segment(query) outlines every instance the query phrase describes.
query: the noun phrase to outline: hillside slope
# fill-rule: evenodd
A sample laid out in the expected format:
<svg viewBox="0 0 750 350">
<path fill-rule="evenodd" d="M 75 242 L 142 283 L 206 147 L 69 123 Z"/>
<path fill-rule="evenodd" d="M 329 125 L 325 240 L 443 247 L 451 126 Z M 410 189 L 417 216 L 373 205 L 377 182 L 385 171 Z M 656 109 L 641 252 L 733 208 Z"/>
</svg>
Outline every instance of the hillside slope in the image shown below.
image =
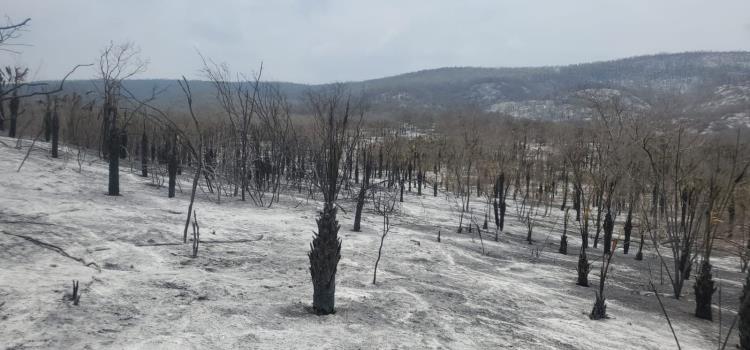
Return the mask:
<svg viewBox="0 0 750 350">
<path fill-rule="evenodd" d="M 343 246 L 337 281 L 337 314 L 320 317 L 310 313 L 311 288 L 307 254 L 319 202 L 287 194 L 270 210 L 234 200 L 217 203 L 200 193 L 196 206 L 202 240 L 247 242 L 202 244 L 198 258 L 189 258 L 190 244 L 180 244 L 189 194 L 183 192 L 173 199 L 166 198 L 166 191 L 122 167 L 120 197 L 106 197 L 106 165 L 96 160 L 84 164 L 80 174 L 74 158 L 48 159 L 44 142 L 32 153 L 20 172 L 15 172 L 27 151 L 8 147 L 10 139 L 0 137 L 0 185 L 3 195 L 0 205 L 0 334 L 5 349 L 111 348 L 116 349 L 290 349 L 294 348 L 369 349 L 395 348 L 456 349 L 518 348 L 523 349 L 673 349 L 674 341 L 653 293 L 647 292 L 647 266 L 658 266 L 650 251 L 641 263 L 618 250 L 607 288 L 609 320 L 591 321 L 587 316 L 594 302 L 594 289 L 574 285 L 578 242 L 571 232 L 570 255 L 558 255 L 556 242 L 561 228 L 560 211 L 552 210 L 536 227 L 533 246 L 526 244 L 524 227 L 513 214 L 517 204 L 509 201 L 507 229 L 496 243 L 492 233 L 456 234 L 455 200 L 442 193 L 437 197 L 408 194 L 393 222 L 395 229 L 386 239 L 376 285 L 371 285 L 373 264 L 377 253 L 380 219 L 366 208 L 362 232 L 351 232 L 352 203 L 344 198 L 341 217 Z M 680 300 L 662 297 L 684 349 L 714 349 L 718 324 L 694 319 L 690 294 Z M 733 308 L 742 277 L 729 259 L 716 257 L 716 276 L 720 275 L 727 311 Z M 63 298 L 73 279 L 81 281 L 82 298 L 78 307 Z M 52 244 L 64 250 L 68 257 L 39 243 Z M 592 258 L 602 253 L 592 248 L 589 253 Z M 187 189 L 187 173 L 181 187 Z M 443 241 L 435 242 L 439 230 Z M 598 277 L 595 265 L 592 282 Z"/>
<path fill-rule="evenodd" d="M 368 96 L 371 106 L 376 110 L 386 112 L 398 109 L 421 110 L 436 112 L 469 107 L 505 113 L 519 117 L 556 120 L 585 118 L 590 113 L 576 96 L 577 92 L 586 89 L 612 89 L 645 101 L 653 101 L 664 95 L 680 95 L 686 102 L 683 112 L 690 112 L 691 116 L 734 125 L 750 121 L 750 52 L 689 52 L 635 57 L 611 61 L 552 67 L 508 68 L 486 68 L 464 67 L 432 69 L 366 81 L 344 83 L 355 93 L 362 91 Z M 175 80 L 131 80 L 126 83 L 126 88 L 141 98 L 150 97 L 154 91 L 161 91 L 157 102 L 160 106 L 176 109 L 185 108 L 184 96 Z M 322 89 L 326 85 L 308 85 L 280 82 L 275 84 L 301 112 L 306 92 Z M 198 107 L 213 102 L 215 93 L 211 83 L 204 81 L 190 81 Z M 90 81 L 70 81 L 67 86 L 68 92 L 96 91 L 96 84 Z"/>
</svg>

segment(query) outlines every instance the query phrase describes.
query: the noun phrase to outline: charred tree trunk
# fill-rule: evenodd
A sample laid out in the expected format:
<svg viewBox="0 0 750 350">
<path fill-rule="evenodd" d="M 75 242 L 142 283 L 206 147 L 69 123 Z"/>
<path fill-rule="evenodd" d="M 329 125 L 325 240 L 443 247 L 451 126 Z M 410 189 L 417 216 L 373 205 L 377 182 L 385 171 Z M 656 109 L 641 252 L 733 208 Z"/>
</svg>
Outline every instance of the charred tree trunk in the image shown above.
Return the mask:
<svg viewBox="0 0 750 350">
<path fill-rule="evenodd" d="M 407 172 L 408 180 L 408 192 L 411 192 L 412 190 L 412 173 L 413 167 L 411 161 L 408 165 L 408 174 Z"/>
<path fill-rule="evenodd" d="M 52 134 L 52 114 L 51 97 L 47 95 L 46 108 L 44 115 L 43 122 L 44 138 L 45 142 L 50 142 Z"/>
<path fill-rule="evenodd" d="M 632 226 L 632 221 L 633 203 L 632 200 L 629 206 L 626 221 L 623 228 L 624 234 L 623 253 L 628 255 L 631 240 Z"/>
<path fill-rule="evenodd" d="M 639 245 L 638 250 L 635 257 L 635 260 L 640 261 L 644 260 L 643 259 L 643 255 L 642 251 L 644 242 L 644 234 L 645 233 L 641 232 Z"/>
<path fill-rule="evenodd" d="M 314 236 L 311 246 L 311 250 L 308 255 L 310 262 L 310 271 L 314 288 L 313 301 L 313 309 L 316 314 L 323 315 L 335 313 L 335 277 L 338 263 L 340 259 L 341 240 L 337 236 L 340 227 L 336 219 L 336 209 L 333 203 L 326 203 L 317 221 L 318 231 Z"/>
<path fill-rule="evenodd" d="M 404 187 L 405 187 L 404 182 L 404 177 L 399 170 L 398 178 L 399 177 L 398 179 L 400 187 L 400 194 L 399 201 L 403 203 Z"/>
<path fill-rule="evenodd" d="M 604 296 L 597 292 L 596 297 L 595 304 L 589 316 L 593 320 L 598 320 L 606 318 L 606 305 Z"/>
<path fill-rule="evenodd" d="M 141 165 L 141 177 L 148 177 L 148 140 L 147 135 L 144 128 L 142 135 L 140 147 Z"/>
<path fill-rule="evenodd" d="M 597 248 L 602 227 L 602 212 L 603 212 L 602 208 L 603 190 L 599 190 L 601 191 L 597 195 L 596 206 L 597 204 L 597 215 L 595 225 L 596 230 L 593 244 L 593 248 Z M 606 247 L 603 249 L 607 249 Z"/>
<path fill-rule="evenodd" d="M 354 172 L 354 176 L 355 184 L 359 184 L 359 162 L 360 156 L 358 151 L 355 158 Z"/>
<path fill-rule="evenodd" d="M 171 135 L 169 143 L 170 147 L 168 163 L 168 197 L 171 198 L 175 197 L 176 182 L 177 170 L 177 148 L 176 135 Z"/>
<path fill-rule="evenodd" d="M 501 197 L 500 202 L 500 211 L 499 224 L 498 226 L 501 232 L 504 228 L 504 222 L 506 210 L 507 207 L 505 201 Z"/>
<path fill-rule="evenodd" d="M 51 158 L 58 158 L 59 138 L 60 124 L 59 113 L 55 110 L 52 115 L 51 124 Z"/>
<path fill-rule="evenodd" d="M 568 211 L 566 208 L 564 215 L 563 227 L 563 231 L 560 242 L 559 253 L 564 254 L 562 255 L 567 255 L 567 238 L 568 216 Z"/>
<path fill-rule="evenodd" d="M 614 223 L 610 212 L 608 211 L 605 217 L 603 226 L 604 234 L 604 240 L 603 245 L 604 254 L 608 254 L 610 253 Z"/>
<path fill-rule="evenodd" d="M 580 251 L 578 263 L 577 268 L 577 285 L 587 287 L 589 286 L 588 275 L 589 274 L 591 265 L 588 261 L 585 246 L 582 246 Z"/>
<path fill-rule="evenodd" d="M 500 206 L 499 201 L 504 200 L 504 174 L 501 173 L 496 180 L 494 192 L 494 197 L 493 206 L 494 216 L 496 227 L 501 228 L 499 214 L 499 208 Z"/>
<path fill-rule="evenodd" d="M 433 171 L 435 175 L 435 179 L 433 185 L 433 196 L 436 197 L 437 197 L 438 191 L 438 168 L 437 163 L 434 167 Z"/>
<path fill-rule="evenodd" d="M 109 166 L 108 191 L 108 195 L 113 196 L 119 196 L 119 152 L 121 147 L 119 137 L 120 133 L 117 129 L 111 128 L 108 142 Z"/>
<path fill-rule="evenodd" d="M 563 196 L 561 207 L 561 210 L 565 210 L 565 209 L 567 205 L 568 189 L 568 181 L 569 179 L 567 170 L 566 169 L 564 177 Z"/>
<path fill-rule="evenodd" d="M 581 220 L 581 197 L 582 195 L 580 186 L 576 186 L 576 192 L 574 196 L 573 197 L 573 208 L 576 212 L 576 222 L 580 222 Z"/>
<path fill-rule="evenodd" d="M 5 118 L 6 120 L 5 107 L 4 102 L 0 100 L 0 131 L 4 131 L 5 129 Z"/>
<path fill-rule="evenodd" d="M 383 174 L 383 153 L 382 148 L 383 147 L 379 148 L 379 152 L 378 157 L 379 157 L 378 162 L 378 178 L 382 178 Z"/>
<path fill-rule="evenodd" d="M 365 167 L 364 171 L 364 175 L 360 189 L 358 194 L 356 207 L 355 214 L 353 231 L 357 232 L 361 231 L 360 225 L 362 212 L 365 201 L 366 196 L 370 183 L 370 179 L 372 171 L 372 163 L 371 157 L 366 154 L 365 153 L 364 160 Z"/>
<path fill-rule="evenodd" d="M 702 319 L 712 320 L 712 315 L 711 304 L 712 296 L 715 291 L 714 282 L 712 279 L 711 268 L 711 264 L 704 260 L 701 264 L 700 271 L 696 277 L 696 281 L 694 285 L 695 297 L 696 301 L 695 316 Z"/>
<path fill-rule="evenodd" d="M 119 139 L 119 145 L 118 154 L 121 160 L 122 159 L 126 159 L 128 156 L 128 138 L 127 133 L 125 129 L 122 129 L 118 131 L 120 132 Z"/>
<path fill-rule="evenodd" d="M 417 175 L 417 195 L 420 196 L 422 195 L 422 171 L 420 170 L 418 170 Z"/>
<path fill-rule="evenodd" d="M 16 133 L 17 129 L 17 121 L 19 112 L 20 104 L 20 100 L 17 96 L 17 91 L 13 91 L 13 96 L 10 100 L 9 105 L 10 120 L 9 131 L 8 136 L 12 138 L 17 137 Z"/>
</svg>

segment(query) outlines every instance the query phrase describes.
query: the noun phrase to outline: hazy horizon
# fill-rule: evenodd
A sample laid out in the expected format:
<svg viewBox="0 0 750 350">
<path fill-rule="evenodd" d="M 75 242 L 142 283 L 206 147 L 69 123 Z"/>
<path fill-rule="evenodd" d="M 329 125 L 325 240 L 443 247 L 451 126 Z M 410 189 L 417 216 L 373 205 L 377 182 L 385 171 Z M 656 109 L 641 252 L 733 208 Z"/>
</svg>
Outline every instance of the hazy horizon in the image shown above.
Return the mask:
<svg viewBox="0 0 750 350">
<path fill-rule="evenodd" d="M 447 67 L 527 67 L 558 66 L 621 59 L 635 56 L 694 51 L 750 51 L 750 1 L 728 0 L 718 6 L 695 0 L 685 1 L 670 0 L 654 3 L 644 0 L 605 4 L 594 0 L 560 3 L 551 0 L 516 3 L 505 1 L 469 1 L 460 3 L 416 1 L 403 4 L 395 1 L 369 2 L 330 0 L 312 2 L 292 0 L 271 3 L 232 1 L 210 4 L 199 1 L 149 3 L 145 1 L 110 3 L 80 0 L 65 2 L 41 0 L 9 4 L 2 13 L 15 22 L 31 17 L 31 25 L 18 42 L 25 45 L 13 47 L 21 54 L 0 53 L 4 65 L 10 64 L 28 66 L 35 80 L 58 80 L 76 64 L 95 62 L 102 48 L 110 42 L 132 41 L 141 48 L 141 56 L 150 61 L 147 71 L 133 78 L 142 79 L 174 79 L 184 75 L 191 79 L 202 79 L 198 51 L 218 62 L 227 63 L 233 71 L 251 73 L 264 61 L 264 77 L 269 80 L 309 84 L 375 79 L 422 70 Z M 92 69 L 83 69 L 71 79 L 88 79 L 94 76 Z"/>
</svg>

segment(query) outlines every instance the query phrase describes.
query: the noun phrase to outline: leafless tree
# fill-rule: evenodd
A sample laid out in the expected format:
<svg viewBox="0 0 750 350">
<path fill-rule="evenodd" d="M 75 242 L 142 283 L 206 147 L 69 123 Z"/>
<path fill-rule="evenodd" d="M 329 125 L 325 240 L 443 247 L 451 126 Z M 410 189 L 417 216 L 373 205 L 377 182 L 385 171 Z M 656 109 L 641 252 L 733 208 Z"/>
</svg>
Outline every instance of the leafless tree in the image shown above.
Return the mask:
<svg viewBox="0 0 750 350">
<path fill-rule="evenodd" d="M 350 137 L 353 124 L 357 136 L 361 122 L 349 120 L 352 114 L 351 96 L 346 93 L 341 85 L 336 85 L 323 92 L 308 94 L 308 102 L 315 121 L 316 138 L 315 143 L 316 151 L 314 165 L 314 179 L 316 187 L 323 193 L 324 207 L 317 220 L 318 231 L 314 235 L 309 254 L 310 268 L 314 291 L 313 296 L 313 309 L 318 314 L 330 314 L 335 312 L 335 278 L 340 257 L 341 241 L 338 235 L 339 226 L 336 216 L 337 212 L 336 201 L 344 179 L 340 171 L 340 162 L 347 149 L 354 147 L 358 137 Z"/>
<path fill-rule="evenodd" d="M 108 195 L 115 196 L 120 195 L 119 180 L 119 165 L 121 142 L 121 135 L 124 129 L 118 124 L 119 104 L 123 97 L 122 86 L 123 81 L 146 70 L 147 62 L 139 58 L 140 50 L 131 42 L 120 44 L 111 43 L 102 50 L 99 59 L 97 77 L 101 80 L 102 88 L 100 93 L 103 100 L 102 111 L 102 138 L 101 143 L 104 156 L 109 159 L 109 170 Z"/>
<path fill-rule="evenodd" d="M 381 259 L 384 241 L 391 229 L 391 224 L 390 219 L 395 210 L 397 204 L 396 195 L 387 189 L 385 188 L 380 188 L 372 193 L 374 210 L 377 214 L 383 218 L 383 224 L 378 251 L 378 255 L 374 266 L 373 277 L 373 284 L 376 284 L 376 280 L 378 264 Z"/>
</svg>

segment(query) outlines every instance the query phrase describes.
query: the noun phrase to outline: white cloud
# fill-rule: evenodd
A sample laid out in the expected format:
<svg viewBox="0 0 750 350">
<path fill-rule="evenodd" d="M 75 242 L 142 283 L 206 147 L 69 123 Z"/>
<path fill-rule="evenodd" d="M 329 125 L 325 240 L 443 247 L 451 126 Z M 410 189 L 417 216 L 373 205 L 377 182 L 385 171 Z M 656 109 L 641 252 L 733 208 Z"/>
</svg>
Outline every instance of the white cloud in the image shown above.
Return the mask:
<svg viewBox="0 0 750 350">
<path fill-rule="evenodd" d="M 200 64 L 196 49 L 220 62 L 228 62 L 235 70 L 250 72 L 263 60 L 270 78 L 300 82 L 327 82 L 337 80 L 358 80 L 441 66 L 519 66 L 566 64 L 652 53 L 694 50 L 749 50 L 750 42 L 746 13 L 750 13 L 750 0 L 726 0 L 719 4 L 696 0 L 641 0 L 619 1 L 583 0 L 576 1 L 538 0 L 397 1 L 305 0 L 254 1 L 231 0 L 217 1 L 191 0 L 169 1 L 28 0 L 9 2 L 1 11 L 13 18 L 32 17 L 32 26 L 23 41 L 34 46 L 23 48 L 24 53 L 16 58 L 0 53 L 0 64 L 22 63 L 38 70 L 37 78 L 58 78 L 75 64 L 94 61 L 100 49 L 109 41 L 135 40 L 151 63 L 143 77 L 174 78 L 184 74 L 195 78 Z M 93 73 L 80 73 L 78 78 L 89 78 Z"/>
</svg>

